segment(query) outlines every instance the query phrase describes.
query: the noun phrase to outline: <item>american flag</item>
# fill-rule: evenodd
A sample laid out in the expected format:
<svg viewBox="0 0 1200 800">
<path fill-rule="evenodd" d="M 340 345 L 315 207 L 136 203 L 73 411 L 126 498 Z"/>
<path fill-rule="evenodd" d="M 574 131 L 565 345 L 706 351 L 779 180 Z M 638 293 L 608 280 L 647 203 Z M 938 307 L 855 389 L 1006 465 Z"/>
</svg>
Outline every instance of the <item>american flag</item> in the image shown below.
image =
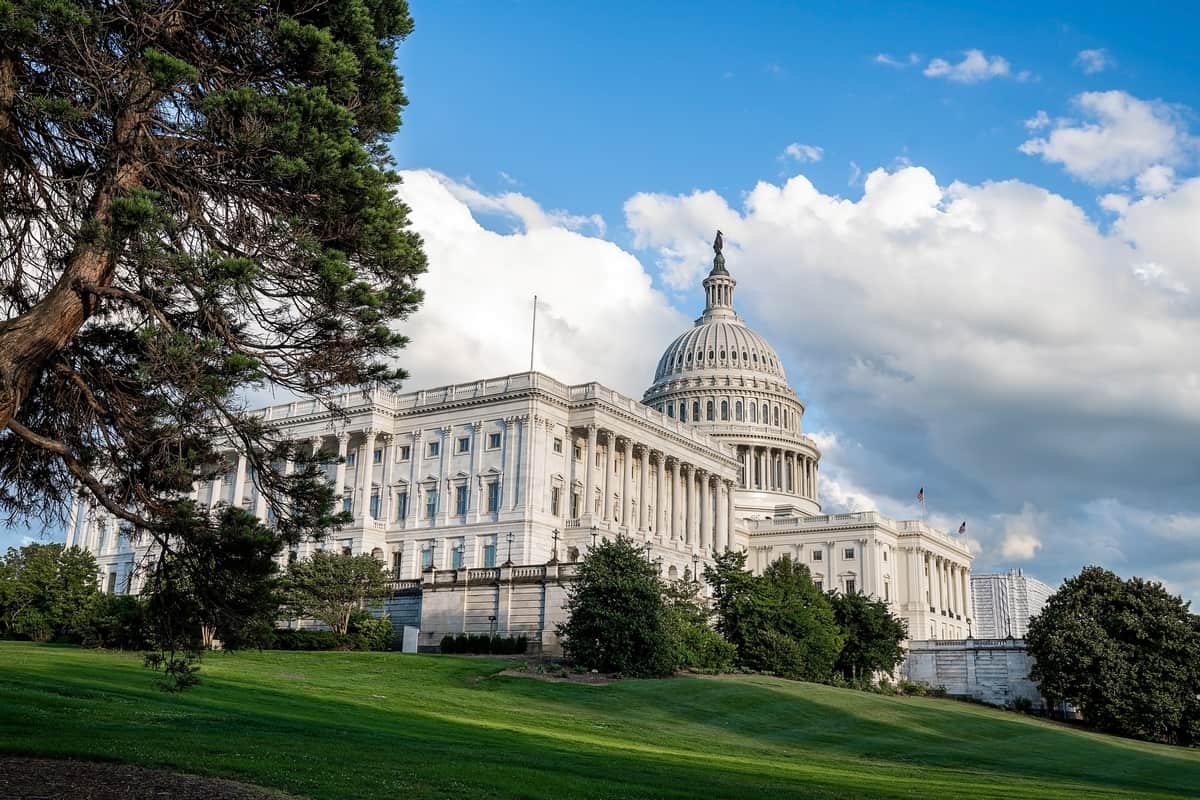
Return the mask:
<svg viewBox="0 0 1200 800">
<path fill-rule="evenodd" d="M 958 534 L 965 534 L 967 528 L 967 524 L 965 520 L 960 524 L 958 530 Z"/>
<path fill-rule="evenodd" d="M 919 503 L 924 503 L 924 491 L 922 486 L 918 492 L 916 497 Z"/>
</svg>

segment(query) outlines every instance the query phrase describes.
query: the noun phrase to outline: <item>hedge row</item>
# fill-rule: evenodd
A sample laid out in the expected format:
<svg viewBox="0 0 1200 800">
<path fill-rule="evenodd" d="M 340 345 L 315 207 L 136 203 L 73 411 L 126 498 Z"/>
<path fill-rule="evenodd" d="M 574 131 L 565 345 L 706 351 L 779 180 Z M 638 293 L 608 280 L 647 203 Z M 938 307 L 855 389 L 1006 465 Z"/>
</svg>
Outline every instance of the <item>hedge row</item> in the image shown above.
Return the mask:
<svg viewBox="0 0 1200 800">
<path fill-rule="evenodd" d="M 495 655 L 522 654 L 526 652 L 528 647 L 528 642 L 525 636 L 510 637 L 479 635 L 458 634 L 457 636 L 447 635 L 442 638 L 440 652 L 447 653 L 493 654 Z"/>
</svg>

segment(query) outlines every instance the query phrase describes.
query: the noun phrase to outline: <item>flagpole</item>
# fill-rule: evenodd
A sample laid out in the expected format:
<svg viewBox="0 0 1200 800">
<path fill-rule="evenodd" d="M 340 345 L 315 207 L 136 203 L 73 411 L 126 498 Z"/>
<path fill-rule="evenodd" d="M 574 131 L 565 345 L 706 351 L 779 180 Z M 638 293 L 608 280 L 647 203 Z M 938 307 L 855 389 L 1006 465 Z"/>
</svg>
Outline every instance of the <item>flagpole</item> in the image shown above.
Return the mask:
<svg viewBox="0 0 1200 800">
<path fill-rule="evenodd" d="M 530 372 L 534 372 L 534 354 L 536 338 L 536 327 L 537 305 L 538 299 L 535 293 L 533 300 L 533 312 L 531 332 L 530 366 Z"/>
</svg>

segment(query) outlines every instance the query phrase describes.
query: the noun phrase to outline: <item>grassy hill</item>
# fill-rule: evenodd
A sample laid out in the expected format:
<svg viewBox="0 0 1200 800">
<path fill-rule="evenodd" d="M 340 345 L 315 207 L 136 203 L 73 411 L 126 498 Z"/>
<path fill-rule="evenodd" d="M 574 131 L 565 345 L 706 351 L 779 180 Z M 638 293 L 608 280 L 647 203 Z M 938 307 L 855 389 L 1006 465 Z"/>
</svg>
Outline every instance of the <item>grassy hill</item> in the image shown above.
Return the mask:
<svg viewBox="0 0 1200 800">
<path fill-rule="evenodd" d="M 229 777 L 316 798 L 575 798 L 976 797 L 980 798 L 1177 797 L 1200 793 L 1200 752 L 1116 739 L 948 700 L 885 697 L 764 677 L 623 682 L 601 687 L 546 683 L 496 675 L 505 664 L 489 660 L 366 653 L 247 653 L 206 657 L 202 685 L 178 698 L 158 691 L 137 656 L 0 641 L 0 752 L 116 760 Z"/>
</svg>

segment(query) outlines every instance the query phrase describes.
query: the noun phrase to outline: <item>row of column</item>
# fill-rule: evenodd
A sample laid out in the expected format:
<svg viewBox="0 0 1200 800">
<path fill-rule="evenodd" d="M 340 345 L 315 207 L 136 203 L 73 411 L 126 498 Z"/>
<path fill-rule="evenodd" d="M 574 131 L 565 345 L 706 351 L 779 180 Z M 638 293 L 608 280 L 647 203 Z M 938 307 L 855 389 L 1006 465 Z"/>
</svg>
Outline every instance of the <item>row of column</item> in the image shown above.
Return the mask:
<svg viewBox="0 0 1200 800">
<path fill-rule="evenodd" d="M 817 479 L 818 461 L 802 453 L 781 448 L 738 446 L 739 459 L 743 465 L 741 480 L 743 487 L 763 491 L 786 492 L 817 500 Z"/>
<path fill-rule="evenodd" d="M 958 616 L 965 620 L 971 617 L 970 589 L 969 584 L 969 569 L 950 559 L 926 550 L 919 551 L 922 568 L 920 577 L 928 576 L 927 581 L 921 581 L 918 585 L 923 584 L 925 603 L 931 611 L 951 616 Z"/>
<path fill-rule="evenodd" d="M 606 521 L 618 521 L 628 529 L 646 534 L 653 530 L 666 541 L 685 544 L 712 552 L 722 552 L 731 546 L 734 526 L 733 482 L 626 437 L 618 437 L 613 431 L 600 431 L 596 425 L 588 425 L 584 464 L 584 498 L 589 504 L 598 491 L 601 498 L 600 518 Z M 603 473 L 597 476 L 596 462 L 602 436 L 606 452 Z M 633 491 L 633 465 L 635 458 L 639 460 L 638 492 Z M 623 453 L 620 477 L 616 476 L 616 452 L 619 445 Z M 652 456 L 655 464 L 654 487 L 650 486 Z M 612 500 L 619 493 L 620 513 L 613 507 Z M 650 495 L 653 488 L 655 501 L 651 507 Z M 654 521 L 649 518 L 653 506 Z"/>
</svg>

